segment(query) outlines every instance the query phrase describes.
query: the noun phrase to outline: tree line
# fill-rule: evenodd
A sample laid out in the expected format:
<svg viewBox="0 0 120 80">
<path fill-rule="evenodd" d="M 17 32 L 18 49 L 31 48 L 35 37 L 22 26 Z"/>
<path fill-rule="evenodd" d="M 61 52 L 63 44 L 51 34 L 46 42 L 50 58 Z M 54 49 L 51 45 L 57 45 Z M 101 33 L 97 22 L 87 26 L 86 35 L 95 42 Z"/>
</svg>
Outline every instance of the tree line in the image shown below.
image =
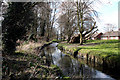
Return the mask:
<svg viewBox="0 0 120 80">
<path fill-rule="evenodd" d="M 92 5 L 94 2 L 95 1 L 87 0 L 78 0 L 80 1 L 72 2 L 8 2 L 5 10 L 3 10 L 3 15 L 4 19 L 2 22 L 2 33 L 3 39 L 2 37 L 3 47 L 3 51 L 6 53 L 12 53 L 15 51 L 17 43 L 16 44 L 17 40 L 35 40 L 33 41 L 38 42 L 41 40 L 52 41 L 50 40 L 57 39 L 67 39 L 67 42 L 69 42 L 71 38 L 74 34 L 79 34 L 80 36 L 80 45 L 83 44 L 84 40 L 85 40 L 90 36 L 97 31 L 97 29 L 96 22 L 94 18 L 95 16 L 98 17 L 97 12 L 93 9 Z"/>
</svg>

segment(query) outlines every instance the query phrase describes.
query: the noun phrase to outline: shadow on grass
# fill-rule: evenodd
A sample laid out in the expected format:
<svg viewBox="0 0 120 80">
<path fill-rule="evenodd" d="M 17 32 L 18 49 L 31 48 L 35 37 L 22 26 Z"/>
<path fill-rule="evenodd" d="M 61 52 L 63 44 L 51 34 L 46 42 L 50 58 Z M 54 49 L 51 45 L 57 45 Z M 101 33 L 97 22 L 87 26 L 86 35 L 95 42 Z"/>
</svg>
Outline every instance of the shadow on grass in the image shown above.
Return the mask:
<svg viewBox="0 0 120 80">
<path fill-rule="evenodd" d="M 16 52 L 16 53 L 12 55 L 16 56 L 27 56 L 27 54 L 20 52 Z"/>
<path fill-rule="evenodd" d="M 16 80 L 17 77 L 18 79 L 17 75 L 21 72 L 22 73 L 29 67 L 28 62 L 29 61 L 19 61 L 5 58 L 3 58 L 2 69 L 2 74 L 3 72 L 2 77 L 2 78 L 6 80 L 7 78 L 11 78 L 9 79 L 11 80 L 15 79 Z M 15 77 L 13 79 L 13 76 L 17 76 Z"/>
<path fill-rule="evenodd" d="M 11 70 L 10 71 L 14 72 L 25 71 L 23 70 L 27 69 L 28 65 L 28 61 L 22 61 L 12 60 L 4 58 L 3 59 L 3 67 L 7 67 Z"/>
</svg>

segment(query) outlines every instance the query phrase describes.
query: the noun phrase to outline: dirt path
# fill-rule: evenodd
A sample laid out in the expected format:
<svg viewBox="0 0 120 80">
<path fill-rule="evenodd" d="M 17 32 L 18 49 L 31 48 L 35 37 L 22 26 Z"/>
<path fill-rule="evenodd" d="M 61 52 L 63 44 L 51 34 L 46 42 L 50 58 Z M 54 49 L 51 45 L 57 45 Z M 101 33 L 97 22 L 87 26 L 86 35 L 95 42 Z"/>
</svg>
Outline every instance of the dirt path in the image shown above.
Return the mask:
<svg viewBox="0 0 120 80">
<path fill-rule="evenodd" d="M 64 46 L 71 48 L 74 47 L 87 46 L 93 46 L 101 44 L 104 44 L 102 43 L 89 43 L 81 45 L 78 43 L 71 43 L 69 44 Z M 66 43 L 67 44 L 67 42 L 65 41 L 60 43 Z"/>
</svg>

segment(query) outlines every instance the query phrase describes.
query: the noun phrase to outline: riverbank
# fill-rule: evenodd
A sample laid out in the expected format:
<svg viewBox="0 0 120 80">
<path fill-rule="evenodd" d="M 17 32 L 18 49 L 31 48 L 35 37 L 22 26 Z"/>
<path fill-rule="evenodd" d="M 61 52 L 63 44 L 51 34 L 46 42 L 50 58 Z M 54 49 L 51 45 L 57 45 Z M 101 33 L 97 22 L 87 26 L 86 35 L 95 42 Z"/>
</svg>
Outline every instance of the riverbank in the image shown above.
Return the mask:
<svg viewBox="0 0 120 80">
<path fill-rule="evenodd" d="M 43 42 L 29 42 L 25 41 L 21 44 L 18 46 L 17 45 L 17 49 L 16 52 L 20 52 L 25 53 L 35 54 L 37 50 L 41 50 L 45 47 L 53 43 L 54 42 L 58 42 L 54 40 L 53 40 L 49 42 L 41 41 Z"/>
<path fill-rule="evenodd" d="M 39 51 L 46 46 L 50 45 L 54 41 L 49 41 L 51 42 L 38 43 L 30 42 L 24 43 L 18 46 L 17 45 L 17 49 L 15 53 L 10 55 L 4 55 L 3 58 L 3 63 L 2 61 L 3 65 L 2 66 L 3 70 L 2 79 L 5 80 L 30 80 L 28 79 L 32 80 L 49 79 L 53 78 L 53 79 L 61 77 L 65 78 L 64 77 L 60 69 L 55 65 L 51 65 L 53 64 L 48 65 L 47 61 L 47 57 L 44 56 L 42 57 L 39 56 L 40 52 L 37 52 L 36 49 L 40 48 L 40 50 Z"/>
<path fill-rule="evenodd" d="M 64 42 L 62 42 L 57 46 L 60 48 L 64 50 L 65 52 L 72 53 L 73 56 L 75 57 L 77 54 L 79 58 L 83 58 L 89 61 L 91 61 L 95 63 L 97 63 L 104 66 L 109 68 L 111 69 L 115 68 L 113 69 L 119 69 L 120 65 L 120 58 L 119 49 L 120 43 L 119 43 L 120 41 L 118 40 L 88 40 L 87 42 L 80 46 L 79 44 L 72 44 Z"/>
</svg>

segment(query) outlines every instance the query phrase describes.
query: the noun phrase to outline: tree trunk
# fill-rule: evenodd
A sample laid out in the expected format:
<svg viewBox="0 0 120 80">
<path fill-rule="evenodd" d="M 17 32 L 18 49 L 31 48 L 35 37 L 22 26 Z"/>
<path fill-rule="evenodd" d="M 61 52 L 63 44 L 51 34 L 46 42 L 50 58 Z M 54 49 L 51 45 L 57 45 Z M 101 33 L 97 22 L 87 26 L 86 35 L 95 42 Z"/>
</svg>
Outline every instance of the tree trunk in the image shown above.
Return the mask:
<svg viewBox="0 0 120 80">
<path fill-rule="evenodd" d="M 68 36 L 67 42 L 69 42 L 71 37 L 72 36 Z"/>
<path fill-rule="evenodd" d="M 84 44 L 83 43 L 83 40 L 81 32 L 80 34 L 80 45 Z"/>
<path fill-rule="evenodd" d="M 43 23 L 39 24 L 41 25 L 41 29 L 40 32 L 41 32 L 40 36 L 45 36 L 45 29 L 46 21 L 45 20 L 41 22 Z"/>
<path fill-rule="evenodd" d="M 82 20 L 83 16 L 81 10 L 79 10 L 79 3 L 77 2 L 77 17 L 78 19 L 77 18 L 78 28 L 79 28 L 79 32 L 80 32 L 80 45 L 82 45 L 83 44 L 82 33 L 81 32 L 82 32 L 82 28 L 83 28 L 83 20 Z M 80 21 L 81 21 L 81 27 L 80 27 Z M 81 14 L 79 15 L 79 13 Z M 79 20 L 80 20 L 80 21 Z"/>
<path fill-rule="evenodd" d="M 60 35 L 61 39 L 60 39 L 62 42 L 62 27 L 60 27 Z"/>
<path fill-rule="evenodd" d="M 50 39 L 49 35 L 50 37 L 49 33 L 49 29 L 46 31 L 48 31 L 47 34 L 46 41 L 49 42 L 49 37 Z M 47 28 L 48 28 L 48 27 L 47 26 Z"/>
</svg>

